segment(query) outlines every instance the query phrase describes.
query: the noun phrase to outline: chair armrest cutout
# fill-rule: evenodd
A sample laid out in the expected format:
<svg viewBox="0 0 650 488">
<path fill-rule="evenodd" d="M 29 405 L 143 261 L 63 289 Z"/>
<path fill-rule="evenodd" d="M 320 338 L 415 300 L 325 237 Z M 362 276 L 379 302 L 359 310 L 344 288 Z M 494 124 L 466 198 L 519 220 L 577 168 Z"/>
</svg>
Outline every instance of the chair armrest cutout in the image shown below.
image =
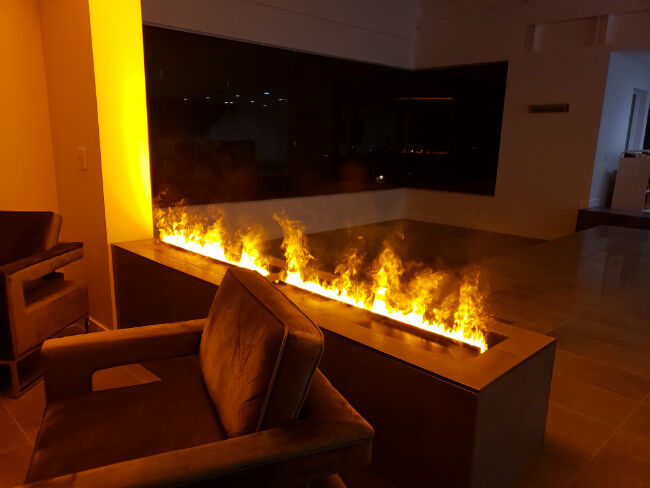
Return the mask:
<svg viewBox="0 0 650 488">
<path fill-rule="evenodd" d="M 95 371 L 117 366 L 198 353 L 204 319 L 190 321 L 115 330 L 49 340 L 44 343 L 41 351 L 44 368 L 46 398 L 49 403 L 71 396 L 92 392 L 92 376 Z"/>
</svg>

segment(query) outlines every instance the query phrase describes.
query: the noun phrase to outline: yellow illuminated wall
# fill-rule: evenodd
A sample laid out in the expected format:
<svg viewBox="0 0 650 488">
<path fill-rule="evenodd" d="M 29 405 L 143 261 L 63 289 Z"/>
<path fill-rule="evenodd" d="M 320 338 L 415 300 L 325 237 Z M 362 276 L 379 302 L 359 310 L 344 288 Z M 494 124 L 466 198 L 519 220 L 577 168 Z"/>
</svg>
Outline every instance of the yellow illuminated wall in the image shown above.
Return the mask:
<svg viewBox="0 0 650 488">
<path fill-rule="evenodd" d="M 148 237 L 152 237 L 152 215 L 145 85 L 141 9 L 139 0 L 88 0 L 97 104 L 107 235 L 109 243 Z"/>
<path fill-rule="evenodd" d="M 53 158 L 43 53 L 38 6 L 36 0 L 0 0 L 0 64 L 1 68 L 0 85 L 0 210 L 58 210 L 58 198 L 54 175 Z"/>
<path fill-rule="evenodd" d="M 84 278 L 88 283 L 91 320 L 107 327 L 115 326 L 112 286 L 110 243 L 152 237 L 151 197 L 148 154 L 148 142 L 140 2 L 135 0 L 38 0 L 44 57 L 50 118 L 59 207 L 63 217 L 62 237 L 67 240 L 84 241 L 84 260 L 66 268 L 66 273 L 72 278 Z M 80 161 L 80 147 L 85 155 L 85 166 Z M 26 131 L 33 139 L 42 139 Z"/>
<path fill-rule="evenodd" d="M 98 122 L 88 4 L 84 1 L 40 0 L 39 4 L 45 63 L 55 169 L 60 211 L 63 217 L 62 239 L 70 241 L 82 241 L 84 245 L 84 259 L 66 267 L 66 276 L 71 279 L 83 279 L 87 282 L 89 293 L 90 316 L 93 321 L 109 327 L 113 322 L 113 311 L 110 287 L 110 271 L 103 191 L 101 155 L 99 145 Z M 80 168 L 78 157 L 79 148 L 83 148 L 86 156 L 85 169 Z"/>
</svg>

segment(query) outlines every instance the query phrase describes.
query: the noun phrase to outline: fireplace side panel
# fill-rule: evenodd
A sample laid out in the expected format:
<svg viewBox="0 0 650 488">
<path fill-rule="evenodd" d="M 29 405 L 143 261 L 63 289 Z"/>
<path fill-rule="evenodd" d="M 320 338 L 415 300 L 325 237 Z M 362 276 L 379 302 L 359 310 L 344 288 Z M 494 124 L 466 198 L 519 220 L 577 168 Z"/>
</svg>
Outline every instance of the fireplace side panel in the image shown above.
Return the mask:
<svg viewBox="0 0 650 488">
<path fill-rule="evenodd" d="M 375 429 L 374 449 L 372 467 L 376 471 L 400 486 L 416 487 L 468 487 L 470 482 L 473 440 L 478 398 L 475 392 L 460 387 L 389 356 L 324 329 L 325 338 L 325 352 L 321 365 L 322 371 L 342 394 Z"/>
<path fill-rule="evenodd" d="M 479 398 L 474 459 L 472 466 L 472 488 L 497 488 L 510 485 L 541 449 L 544 437 L 546 418 L 556 343 L 552 342 L 534 355 L 527 358 L 516 367 L 481 391 Z"/>
<path fill-rule="evenodd" d="M 218 287 L 212 284 L 125 250 L 113 245 L 112 250 L 114 282 L 116 301 L 117 327 L 122 328 L 203 318 L 207 316 L 211 304 Z"/>
</svg>

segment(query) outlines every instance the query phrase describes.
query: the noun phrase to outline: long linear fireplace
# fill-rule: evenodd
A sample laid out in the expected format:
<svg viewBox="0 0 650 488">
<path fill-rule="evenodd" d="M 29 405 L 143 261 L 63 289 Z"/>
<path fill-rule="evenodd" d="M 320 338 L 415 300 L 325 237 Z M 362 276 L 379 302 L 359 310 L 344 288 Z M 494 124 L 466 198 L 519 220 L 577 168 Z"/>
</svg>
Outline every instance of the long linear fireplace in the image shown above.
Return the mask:
<svg viewBox="0 0 650 488">
<path fill-rule="evenodd" d="M 279 281 L 277 285 L 325 332 L 326 346 L 321 368 L 331 381 L 376 429 L 373 469 L 400 486 L 460 486 L 477 487 L 508 486 L 542 445 L 555 347 L 555 339 L 520 329 L 498 320 L 489 319 L 484 323 L 486 348 L 480 348 L 306 291 Z M 151 239 L 112 245 L 119 328 L 204 317 L 228 265 Z"/>
<path fill-rule="evenodd" d="M 173 207 L 166 210 L 159 209 L 155 212 L 158 237 L 163 242 L 225 263 L 252 269 L 275 281 L 280 281 L 321 296 L 366 310 L 406 325 L 472 346 L 484 353 L 488 346 L 486 323 L 488 317 L 483 307 L 484 295 L 479 285 L 479 273 L 470 271 L 459 279 L 417 263 L 404 263 L 387 240 L 369 268 L 364 270 L 365 249 L 354 246 L 347 248 L 337 263 L 333 274 L 323 273 L 309 250 L 305 228 L 301 222 L 277 214 L 273 216 L 283 230 L 282 248 L 285 260 L 279 260 L 265 253 L 261 230 L 229 230 L 221 215 L 209 222 L 205 217 L 191 214 L 183 207 Z"/>
</svg>

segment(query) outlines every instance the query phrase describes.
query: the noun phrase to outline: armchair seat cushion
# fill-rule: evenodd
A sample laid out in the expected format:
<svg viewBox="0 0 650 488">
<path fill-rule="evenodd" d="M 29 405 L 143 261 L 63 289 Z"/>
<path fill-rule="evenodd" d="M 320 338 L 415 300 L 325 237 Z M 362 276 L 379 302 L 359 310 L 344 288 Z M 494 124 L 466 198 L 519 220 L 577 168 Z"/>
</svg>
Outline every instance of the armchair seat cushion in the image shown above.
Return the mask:
<svg viewBox="0 0 650 488">
<path fill-rule="evenodd" d="M 158 382 L 109 390 L 99 391 L 54 402 L 46 408 L 26 481 L 30 482 L 132 459 L 221 440 L 226 438 L 202 379 L 198 356 L 184 356 L 165 360 L 164 370 L 175 372 Z"/>
</svg>

